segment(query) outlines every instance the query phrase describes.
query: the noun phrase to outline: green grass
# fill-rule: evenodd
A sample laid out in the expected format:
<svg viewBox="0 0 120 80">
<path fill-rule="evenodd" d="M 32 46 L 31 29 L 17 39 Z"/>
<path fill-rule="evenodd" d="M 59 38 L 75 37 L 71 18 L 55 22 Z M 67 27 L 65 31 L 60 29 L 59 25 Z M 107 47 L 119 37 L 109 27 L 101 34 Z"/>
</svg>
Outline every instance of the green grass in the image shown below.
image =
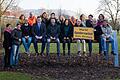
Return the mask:
<svg viewBox="0 0 120 80">
<path fill-rule="evenodd" d="M 29 75 L 16 72 L 0 72 L 0 80 L 32 80 L 31 77 L 30 75 L 29 77 Z"/>
<path fill-rule="evenodd" d="M 50 43 L 50 53 L 56 53 L 57 52 L 56 48 L 56 44 L 52 43 L 51 45 Z M 71 46 L 71 53 L 77 53 L 77 44 L 76 43 L 72 43 Z M 99 51 L 99 44 L 97 43 L 93 43 L 93 53 L 98 53 Z M 30 52 L 35 53 L 33 45 L 33 43 L 32 43 L 30 48 Z M 119 53 L 120 51 L 120 35 L 118 35 L 118 43 Z M 20 50 L 20 52 L 25 52 L 23 45 L 21 45 Z M 41 43 L 38 45 L 39 49 L 38 47 L 40 53 L 41 47 Z M 63 49 L 62 48 L 62 43 L 60 47 L 61 53 L 64 52 L 62 51 Z M 86 46 L 88 52 L 88 45 L 86 45 L 87 47 Z M 67 44 L 66 46 L 66 53 L 67 51 Z M 46 52 L 46 51 L 45 50 L 45 52 Z"/>
<path fill-rule="evenodd" d="M 13 72 L 0 72 L 0 80 L 55 80 L 48 77 L 43 76 L 41 77 L 42 76 L 37 76 L 29 75 L 25 73 Z"/>
</svg>

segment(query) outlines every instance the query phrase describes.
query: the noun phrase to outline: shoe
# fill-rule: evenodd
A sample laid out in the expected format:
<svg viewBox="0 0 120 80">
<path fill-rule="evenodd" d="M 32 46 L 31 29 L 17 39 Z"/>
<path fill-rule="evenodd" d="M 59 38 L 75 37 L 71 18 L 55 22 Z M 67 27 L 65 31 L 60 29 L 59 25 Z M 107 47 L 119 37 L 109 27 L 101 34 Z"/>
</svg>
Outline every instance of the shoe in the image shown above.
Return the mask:
<svg viewBox="0 0 120 80">
<path fill-rule="evenodd" d="M 70 56 L 70 50 L 68 50 L 68 56 Z"/>
<path fill-rule="evenodd" d="M 92 53 L 90 50 L 89 55 L 90 58 L 92 54 Z"/>
<path fill-rule="evenodd" d="M 105 50 L 103 54 L 104 54 L 105 57 L 107 54 L 107 52 Z"/>
<path fill-rule="evenodd" d="M 63 50 L 63 56 L 65 56 L 65 50 Z"/>
<path fill-rule="evenodd" d="M 43 57 L 46 56 L 42 53 L 39 54 Z"/>
<path fill-rule="evenodd" d="M 39 53 L 36 53 L 36 57 L 39 56 Z"/>
<path fill-rule="evenodd" d="M 79 55 L 77 56 L 81 56 L 81 52 L 79 50 L 77 54 Z"/>
<path fill-rule="evenodd" d="M 112 55 L 116 55 L 113 50 L 111 53 Z"/>
</svg>

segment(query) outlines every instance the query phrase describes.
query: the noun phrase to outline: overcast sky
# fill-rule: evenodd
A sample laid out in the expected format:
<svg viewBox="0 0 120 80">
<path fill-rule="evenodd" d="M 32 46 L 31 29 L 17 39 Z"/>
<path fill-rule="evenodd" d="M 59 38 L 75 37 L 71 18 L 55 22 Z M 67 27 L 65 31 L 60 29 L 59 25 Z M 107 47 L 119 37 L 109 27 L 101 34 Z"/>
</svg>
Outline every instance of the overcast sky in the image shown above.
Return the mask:
<svg viewBox="0 0 120 80">
<path fill-rule="evenodd" d="M 58 8 L 65 9 L 75 11 L 77 12 L 79 9 L 83 12 L 81 13 L 90 14 L 94 14 L 97 7 L 98 7 L 99 3 L 100 0 L 21 0 L 20 4 L 19 5 L 21 8 L 26 9 L 39 9 L 43 8 L 50 9 L 60 9 Z"/>
</svg>

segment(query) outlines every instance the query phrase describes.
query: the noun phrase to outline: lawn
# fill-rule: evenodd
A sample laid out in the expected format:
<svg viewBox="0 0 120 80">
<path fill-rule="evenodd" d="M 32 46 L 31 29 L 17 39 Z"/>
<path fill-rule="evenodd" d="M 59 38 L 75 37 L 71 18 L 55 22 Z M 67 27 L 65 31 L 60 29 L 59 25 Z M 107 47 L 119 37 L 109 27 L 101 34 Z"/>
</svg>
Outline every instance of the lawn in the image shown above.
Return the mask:
<svg viewBox="0 0 120 80">
<path fill-rule="evenodd" d="M 72 53 L 76 54 L 77 52 L 77 44 L 76 43 L 72 43 L 71 46 L 71 53 Z M 50 46 L 50 53 L 56 53 L 57 49 L 56 48 L 56 44 L 54 43 L 53 42 Z M 98 53 L 99 51 L 99 47 L 98 43 L 93 43 L 93 53 Z M 33 53 L 35 53 L 33 45 L 33 43 L 32 43 L 30 48 L 30 52 Z M 120 43 L 119 45 L 120 41 L 120 35 L 118 35 L 118 43 L 119 53 L 120 51 Z M 25 52 L 23 45 L 21 45 L 20 50 L 21 53 Z M 42 43 L 38 44 L 39 49 L 39 53 L 41 49 L 41 44 Z M 60 47 L 61 53 L 64 52 L 62 51 L 63 49 L 62 48 L 62 43 Z M 66 53 L 67 51 L 67 44 L 66 46 Z M 86 45 L 87 47 L 87 52 L 88 50 L 88 45 Z M 45 50 L 45 52 L 46 52 L 46 51 Z"/>
<path fill-rule="evenodd" d="M 29 76 L 29 75 L 16 72 L 0 72 L 0 80 L 31 80 L 31 76 Z"/>
<path fill-rule="evenodd" d="M 34 76 L 26 74 L 26 73 L 12 72 L 0 72 L 0 80 L 54 80 L 52 79 L 47 77 L 43 77 L 42 75 L 42 77 L 38 76 Z"/>
</svg>

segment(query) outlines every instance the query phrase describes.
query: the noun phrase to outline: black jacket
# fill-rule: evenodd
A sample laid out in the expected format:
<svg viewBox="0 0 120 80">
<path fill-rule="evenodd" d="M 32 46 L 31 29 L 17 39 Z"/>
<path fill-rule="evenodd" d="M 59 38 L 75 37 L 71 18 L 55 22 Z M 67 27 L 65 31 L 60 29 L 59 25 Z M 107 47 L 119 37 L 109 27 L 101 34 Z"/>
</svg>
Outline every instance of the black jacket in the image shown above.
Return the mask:
<svg viewBox="0 0 120 80">
<path fill-rule="evenodd" d="M 31 30 L 32 28 L 28 23 L 27 27 L 24 23 L 21 27 L 22 35 L 22 37 L 29 36 L 31 36 L 32 32 Z"/>
<path fill-rule="evenodd" d="M 86 27 L 94 28 L 93 27 L 92 21 L 88 20 L 86 20 Z"/>
<path fill-rule="evenodd" d="M 94 31 L 95 40 L 99 40 L 100 37 L 103 33 L 101 27 L 99 25 L 95 27 L 95 33 Z"/>
<path fill-rule="evenodd" d="M 67 25 L 63 25 L 61 28 L 61 35 L 63 40 L 65 38 L 63 37 L 68 37 L 71 38 L 73 34 L 73 27 L 71 25 L 65 26 Z M 67 36 L 65 34 L 65 27 L 69 27 L 68 30 Z"/>
<path fill-rule="evenodd" d="M 3 46 L 4 48 L 8 48 L 12 46 L 12 42 L 11 33 L 10 33 L 6 31 L 4 33 L 4 37 Z"/>
<path fill-rule="evenodd" d="M 60 29 L 59 25 L 55 24 L 54 26 L 51 24 L 50 24 L 47 29 L 47 38 L 50 38 L 51 36 L 57 38 L 58 38 L 58 37 L 60 33 Z"/>
<path fill-rule="evenodd" d="M 46 35 L 46 25 L 42 22 L 39 30 L 38 25 L 37 23 L 33 25 L 32 32 L 32 34 L 35 38 L 36 35 L 39 36 L 45 37 Z"/>
<path fill-rule="evenodd" d="M 22 42 L 18 40 L 21 39 L 22 39 L 22 31 L 17 29 L 14 29 L 12 32 L 12 44 L 20 45 L 21 43 Z"/>
</svg>

